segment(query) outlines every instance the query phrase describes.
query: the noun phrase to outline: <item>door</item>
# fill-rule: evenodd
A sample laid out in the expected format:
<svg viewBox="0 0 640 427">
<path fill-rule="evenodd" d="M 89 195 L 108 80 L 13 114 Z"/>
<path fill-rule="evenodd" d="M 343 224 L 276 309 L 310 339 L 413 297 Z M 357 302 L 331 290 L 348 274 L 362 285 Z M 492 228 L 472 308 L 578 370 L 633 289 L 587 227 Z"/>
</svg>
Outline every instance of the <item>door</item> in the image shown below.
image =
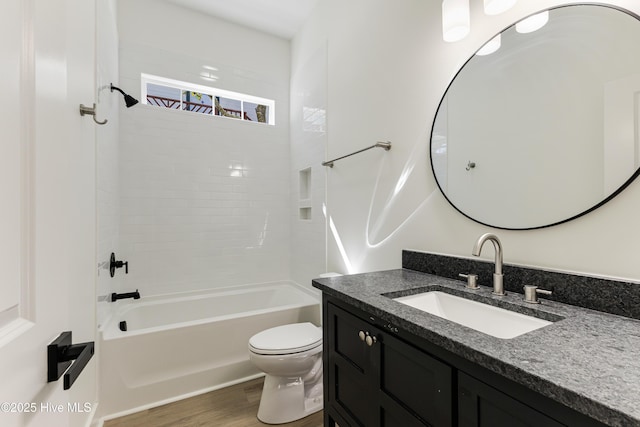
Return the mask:
<svg viewBox="0 0 640 427">
<path fill-rule="evenodd" d="M 96 356 L 91 359 L 70 390 L 63 390 L 62 380 L 47 383 L 47 345 L 63 331 L 72 331 L 74 343 L 95 340 L 95 125 L 89 117 L 80 117 L 78 109 L 80 103 L 92 105 L 95 97 L 95 4 L 93 0 L 1 0 L 0 5 L 0 158 L 0 426 L 87 426 L 96 407 Z"/>
</svg>

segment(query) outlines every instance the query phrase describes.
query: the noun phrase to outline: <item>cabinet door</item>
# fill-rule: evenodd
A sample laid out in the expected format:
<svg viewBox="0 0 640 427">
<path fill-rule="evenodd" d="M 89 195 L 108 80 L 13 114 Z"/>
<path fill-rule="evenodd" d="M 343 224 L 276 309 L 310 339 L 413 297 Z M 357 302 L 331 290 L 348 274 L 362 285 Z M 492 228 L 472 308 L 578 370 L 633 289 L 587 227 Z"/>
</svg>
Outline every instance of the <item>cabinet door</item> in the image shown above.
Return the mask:
<svg viewBox="0 0 640 427">
<path fill-rule="evenodd" d="M 328 403 L 350 426 L 421 427 L 427 426 L 450 427 L 453 419 L 452 398 L 452 368 L 412 346 L 374 327 L 367 322 L 329 303 L 325 325 L 328 359 L 328 365 L 325 371 L 328 376 Z M 360 338 L 364 333 L 365 341 Z"/>
<path fill-rule="evenodd" d="M 460 427 L 535 427 L 539 426 L 550 427 L 559 427 L 565 425 L 493 388 L 459 371 L 458 378 L 458 415 Z"/>
<path fill-rule="evenodd" d="M 438 427 L 451 427 L 453 422 L 453 413 L 452 368 L 418 349 L 388 334 L 384 334 L 379 341 L 380 346 L 381 368 L 379 389 L 381 393 L 401 404 L 405 411 L 422 420 L 423 424 Z M 386 408 L 384 404 L 386 399 L 380 399 L 386 412 L 390 412 L 392 407 Z"/>
<path fill-rule="evenodd" d="M 327 344 L 325 349 L 328 353 L 328 365 L 325 374 L 329 375 L 328 403 L 344 418 L 353 426 L 359 425 L 369 427 L 379 425 L 379 408 L 377 397 L 379 346 L 375 345 L 369 345 L 361 339 L 361 335 L 373 337 L 379 335 L 379 331 L 367 323 L 341 309 L 329 304 L 327 312 L 329 318 L 325 320 L 325 340 Z"/>
<path fill-rule="evenodd" d="M 382 393 L 380 403 L 380 427 L 424 427 L 429 425 L 414 415 L 399 403 L 393 399 L 383 394 Z"/>
</svg>

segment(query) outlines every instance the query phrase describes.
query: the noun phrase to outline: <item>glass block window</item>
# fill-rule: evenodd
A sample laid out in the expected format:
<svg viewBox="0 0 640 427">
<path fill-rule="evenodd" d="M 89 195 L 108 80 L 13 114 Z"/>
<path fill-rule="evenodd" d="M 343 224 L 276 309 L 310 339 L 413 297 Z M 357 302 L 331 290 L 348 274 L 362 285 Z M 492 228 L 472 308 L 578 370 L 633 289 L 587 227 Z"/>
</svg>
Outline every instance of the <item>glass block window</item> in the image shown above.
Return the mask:
<svg viewBox="0 0 640 427">
<path fill-rule="evenodd" d="M 142 73 L 141 78 L 142 103 L 163 108 L 187 111 L 207 115 L 223 117 L 246 121 L 275 125 L 274 115 L 275 101 L 250 95 L 213 88 Z"/>
</svg>

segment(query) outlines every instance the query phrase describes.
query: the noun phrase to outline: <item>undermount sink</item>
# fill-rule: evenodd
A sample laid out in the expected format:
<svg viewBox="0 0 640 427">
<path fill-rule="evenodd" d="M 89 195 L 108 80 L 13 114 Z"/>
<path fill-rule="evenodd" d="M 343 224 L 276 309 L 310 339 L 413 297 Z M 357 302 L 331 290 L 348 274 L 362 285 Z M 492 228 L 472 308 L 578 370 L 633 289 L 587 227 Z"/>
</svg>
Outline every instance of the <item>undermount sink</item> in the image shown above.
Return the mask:
<svg viewBox="0 0 640 427">
<path fill-rule="evenodd" d="M 495 337 L 505 339 L 513 338 L 532 331 L 552 324 L 552 322 L 514 312 L 497 307 L 438 291 L 430 291 L 425 293 L 395 298 L 394 300 L 407 305 Z"/>
</svg>

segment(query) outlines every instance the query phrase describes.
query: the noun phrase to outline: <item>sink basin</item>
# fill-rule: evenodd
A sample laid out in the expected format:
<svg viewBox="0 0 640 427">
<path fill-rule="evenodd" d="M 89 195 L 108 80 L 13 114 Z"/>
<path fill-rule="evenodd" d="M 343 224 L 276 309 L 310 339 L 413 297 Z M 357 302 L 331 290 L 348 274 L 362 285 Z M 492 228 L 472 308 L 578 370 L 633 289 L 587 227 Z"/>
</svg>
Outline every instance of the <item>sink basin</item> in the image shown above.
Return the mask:
<svg viewBox="0 0 640 427">
<path fill-rule="evenodd" d="M 509 339 L 546 326 L 552 324 L 551 322 L 467 299 L 438 291 L 431 291 L 419 294 L 395 298 L 394 300 L 459 324 L 498 338 Z"/>
</svg>

